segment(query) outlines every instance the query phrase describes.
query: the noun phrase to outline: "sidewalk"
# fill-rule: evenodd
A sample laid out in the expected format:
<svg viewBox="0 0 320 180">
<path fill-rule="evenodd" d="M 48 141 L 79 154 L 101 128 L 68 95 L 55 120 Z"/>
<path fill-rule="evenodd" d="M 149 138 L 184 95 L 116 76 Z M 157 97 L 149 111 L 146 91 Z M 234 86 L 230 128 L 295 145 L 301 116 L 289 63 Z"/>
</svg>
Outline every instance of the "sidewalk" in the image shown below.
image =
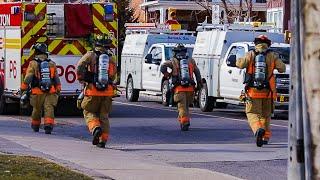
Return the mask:
<svg viewBox="0 0 320 180">
<path fill-rule="evenodd" d="M 191 180 L 195 179 L 204 180 L 219 180 L 238 179 L 232 176 L 207 170 L 192 168 L 183 168 L 177 167 L 160 162 L 145 159 L 141 156 L 133 155 L 133 153 L 110 149 L 100 149 L 91 145 L 91 142 L 83 141 L 73 138 L 56 135 L 58 134 L 48 135 L 44 134 L 43 130 L 38 133 L 33 133 L 29 127 L 29 124 L 18 122 L 11 118 L 12 123 L 9 127 L 8 121 L 1 117 L 0 122 L 0 152 L 36 156 L 42 157 L 56 162 L 70 168 L 86 174 L 96 179 L 151 180 L 168 180 L 172 179 L 177 180 Z"/>
</svg>

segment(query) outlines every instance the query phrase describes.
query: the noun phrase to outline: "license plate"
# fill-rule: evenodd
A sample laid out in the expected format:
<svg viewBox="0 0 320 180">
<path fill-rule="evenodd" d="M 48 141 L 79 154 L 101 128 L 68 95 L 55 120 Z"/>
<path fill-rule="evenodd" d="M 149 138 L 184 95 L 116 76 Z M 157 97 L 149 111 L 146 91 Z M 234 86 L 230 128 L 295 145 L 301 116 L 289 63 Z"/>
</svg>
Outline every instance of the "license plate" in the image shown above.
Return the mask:
<svg viewBox="0 0 320 180">
<path fill-rule="evenodd" d="M 282 95 L 280 95 L 279 97 L 278 95 L 277 101 L 281 103 L 286 102 L 290 101 L 289 100 L 289 97 L 286 97 Z"/>
<path fill-rule="evenodd" d="M 285 102 L 285 97 L 281 95 L 280 98 L 280 102 Z"/>
</svg>

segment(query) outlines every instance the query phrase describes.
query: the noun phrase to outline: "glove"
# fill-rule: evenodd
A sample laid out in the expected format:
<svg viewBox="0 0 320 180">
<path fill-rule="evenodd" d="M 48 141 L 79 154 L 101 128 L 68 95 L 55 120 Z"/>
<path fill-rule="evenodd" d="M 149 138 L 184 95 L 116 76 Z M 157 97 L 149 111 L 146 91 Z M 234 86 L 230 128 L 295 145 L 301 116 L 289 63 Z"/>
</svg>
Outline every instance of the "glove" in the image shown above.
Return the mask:
<svg viewBox="0 0 320 180">
<path fill-rule="evenodd" d="M 164 78 L 167 79 L 169 79 L 170 74 L 167 72 L 164 73 Z"/>
<path fill-rule="evenodd" d="M 28 106 L 30 102 L 30 97 L 27 93 L 27 91 L 23 91 L 21 92 L 20 103 L 20 107 L 24 109 L 28 108 Z"/>
<path fill-rule="evenodd" d="M 199 81 L 197 83 L 197 89 L 200 90 L 203 86 L 202 87 L 202 83 L 203 82 Z"/>
</svg>

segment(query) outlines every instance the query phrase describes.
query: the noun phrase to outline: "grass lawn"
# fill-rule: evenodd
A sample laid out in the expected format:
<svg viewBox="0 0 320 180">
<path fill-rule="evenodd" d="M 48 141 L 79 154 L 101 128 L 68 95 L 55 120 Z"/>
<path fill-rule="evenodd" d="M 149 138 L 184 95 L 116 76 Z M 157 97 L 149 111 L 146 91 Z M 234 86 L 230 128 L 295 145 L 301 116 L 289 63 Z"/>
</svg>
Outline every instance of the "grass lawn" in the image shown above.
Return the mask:
<svg viewBox="0 0 320 180">
<path fill-rule="evenodd" d="M 0 154 L 0 179 L 3 180 L 7 179 L 22 180 L 42 180 L 46 179 L 59 180 L 91 180 L 92 178 L 79 173 L 75 172 L 56 164 L 41 158 L 26 156 L 6 155 Z"/>
</svg>

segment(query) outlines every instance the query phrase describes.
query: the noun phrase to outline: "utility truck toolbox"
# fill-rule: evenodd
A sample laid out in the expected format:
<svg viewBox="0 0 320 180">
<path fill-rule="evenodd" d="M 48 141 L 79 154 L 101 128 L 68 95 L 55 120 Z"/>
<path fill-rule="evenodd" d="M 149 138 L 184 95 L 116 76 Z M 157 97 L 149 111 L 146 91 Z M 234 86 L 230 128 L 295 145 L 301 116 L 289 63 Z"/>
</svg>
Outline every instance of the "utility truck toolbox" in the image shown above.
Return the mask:
<svg viewBox="0 0 320 180">
<path fill-rule="evenodd" d="M 284 43 L 284 34 L 276 33 L 267 32 L 273 27 L 251 27 L 245 24 L 243 28 L 239 25 L 219 25 L 203 24 L 197 28 L 199 30 L 193 53 L 193 56 L 201 73 L 204 84 L 199 93 L 199 104 L 202 111 L 210 111 L 215 107 L 226 107 L 227 104 L 240 104 L 239 96 L 244 88 L 243 80 L 244 78 L 245 70 L 238 69 L 235 65 L 230 64 L 229 58 L 234 57 L 237 59 L 246 55 L 244 54 L 254 48 L 253 39 L 262 34 L 267 35 L 270 40 L 274 43 L 271 47 L 272 50 L 278 52 L 281 56 L 280 58 L 288 57 L 289 45 Z M 283 105 L 285 105 L 288 94 L 285 89 L 289 88 L 286 83 L 283 83 L 282 89 L 278 88 L 284 93 L 279 93 Z M 278 82 L 287 82 L 289 77 L 289 64 L 287 64 L 287 72 L 284 74 L 276 74 L 277 80 Z M 276 85 L 280 87 L 280 83 Z"/>
<path fill-rule="evenodd" d="M 0 3 L 0 58 L 1 62 L 0 77 L 0 112 L 4 114 L 8 103 L 17 103 L 20 96 L 19 89 L 29 63 L 34 57 L 34 52 L 31 47 L 37 42 L 45 42 L 48 46 L 49 58 L 56 63 L 62 86 L 61 97 L 66 98 L 75 98 L 81 92 L 82 88 L 76 79 L 76 65 L 78 60 L 88 51 L 92 49 L 92 39 L 98 35 L 106 35 L 113 40 L 111 49 L 113 54 L 113 58 L 116 62 L 118 49 L 117 40 L 118 19 L 115 14 L 118 12 L 114 3 L 84 3 L 80 4 L 74 3 L 59 4 L 43 3 L 22 2 Z"/>
<path fill-rule="evenodd" d="M 121 56 L 121 75 L 120 86 L 125 87 L 128 101 L 138 101 L 140 90 L 150 95 L 163 95 L 163 90 L 168 91 L 168 83 L 164 86 L 164 79 L 160 69 L 161 64 L 166 61 L 171 59 L 173 57 L 172 48 L 179 43 L 184 44 L 188 49 L 188 55 L 192 57 L 193 46 L 197 37 L 193 36 L 194 32 L 180 30 L 160 29 L 155 26 L 155 24 L 150 23 L 146 24 L 131 24 L 127 25 L 126 39 L 125 40 L 123 50 Z"/>
</svg>

